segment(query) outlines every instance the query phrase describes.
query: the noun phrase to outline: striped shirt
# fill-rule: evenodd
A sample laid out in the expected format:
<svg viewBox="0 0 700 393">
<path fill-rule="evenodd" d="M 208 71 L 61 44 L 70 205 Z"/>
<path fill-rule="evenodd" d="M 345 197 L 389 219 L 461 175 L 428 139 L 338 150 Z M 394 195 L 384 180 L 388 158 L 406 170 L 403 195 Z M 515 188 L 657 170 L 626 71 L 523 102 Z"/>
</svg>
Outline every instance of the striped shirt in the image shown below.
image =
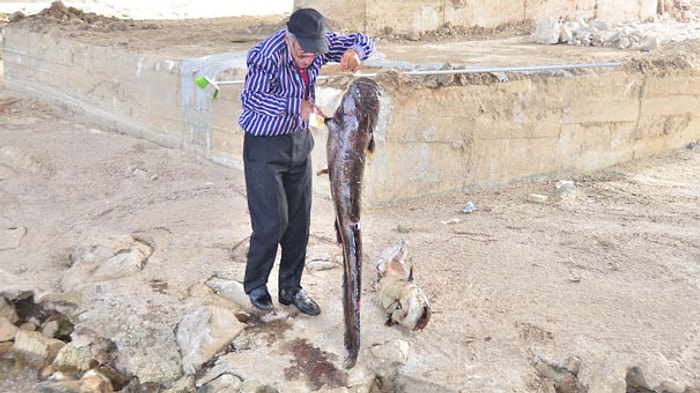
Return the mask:
<svg viewBox="0 0 700 393">
<path fill-rule="evenodd" d="M 242 113 L 238 121 L 244 131 L 256 136 L 273 136 L 294 133 L 308 128 L 308 122 L 301 117 L 301 99 L 310 98 L 314 103 L 315 94 L 314 89 L 316 79 L 322 66 L 330 62 L 339 62 L 346 50 L 351 48 L 357 51 L 361 61 L 365 60 L 375 52 L 375 44 L 373 39 L 363 34 L 357 33 L 342 35 L 332 32 L 325 33 L 329 48 L 329 53 L 315 57 L 312 63 L 307 69 L 309 81 L 308 92 L 309 97 L 305 94 L 307 89 L 292 57 L 290 50 L 285 41 L 285 29 L 275 33 L 255 46 L 248 52 L 247 61 L 248 69 L 241 97 Z"/>
</svg>

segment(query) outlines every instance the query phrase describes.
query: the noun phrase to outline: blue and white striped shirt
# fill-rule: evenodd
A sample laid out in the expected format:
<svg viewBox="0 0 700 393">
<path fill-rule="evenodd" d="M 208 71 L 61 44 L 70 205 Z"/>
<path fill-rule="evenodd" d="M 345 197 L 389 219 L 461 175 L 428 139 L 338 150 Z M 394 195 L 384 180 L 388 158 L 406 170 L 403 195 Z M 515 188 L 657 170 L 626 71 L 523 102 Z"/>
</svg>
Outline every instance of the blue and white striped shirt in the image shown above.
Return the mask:
<svg viewBox="0 0 700 393">
<path fill-rule="evenodd" d="M 285 41 L 285 29 L 275 33 L 255 46 L 248 52 L 247 61 L 248 69 L 241 97 L 243 111 L 239 119 L 239 124 L 245 132 L 258 136 L 273 136 L 294 133 L 307 128 L 309 123 L 303 120 L 300 113 L 301 100 L 306 98 L 304 83 L 294 63 L 290 50 Z M 309 94 L 312 101 L 315 97 L 314 88 L 316 80 L 322 66 L 330 62 L 339 62 L 347 49 L 351 48 L 357 51 L 361 61 L 365 60 L 375 52 L 375 43 L 373 39 L 361 33 L 342 35 L 332 32 L 325 33 L 329 48 L 328 53 L 316 57 L 307 69 L 309 81 Z"/>
</svg>

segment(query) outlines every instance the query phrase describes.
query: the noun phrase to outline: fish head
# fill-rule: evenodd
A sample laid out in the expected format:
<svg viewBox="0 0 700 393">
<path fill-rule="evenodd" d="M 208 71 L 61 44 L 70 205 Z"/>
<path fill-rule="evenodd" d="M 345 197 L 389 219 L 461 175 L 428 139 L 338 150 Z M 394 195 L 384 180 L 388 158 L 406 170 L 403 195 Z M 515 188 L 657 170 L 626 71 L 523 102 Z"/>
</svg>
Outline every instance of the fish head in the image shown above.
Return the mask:
<svg viewBox="0 0 700 393">
<path fill-rule="evenodd" d="M 404 327 L 410 330 L 421 330 L 426 327 L 430 319 L 432 311 L 429 301 L 422 291 L 416 286 L 413 285 L 405 287 L 403 296 L 399 300 L 403 314 L 399 323 Z"/>
<path fill-rule="evenodd" d="M 377 122 L 380 106 L 380 98 L 383 92 L 380 86 L 372 79 L 365 77 L 361 77 L 354 80 L 347 89 L 332 119 L 326 121 L 330 131 L 333 131 L 333 123 L 335 123 L 337 128 L 342 127 L 346 130 L 352 130 L 356 134 L 355 138 L 359 144 L 363 145 L 365 151 L 371 154 L 374 152 L 375 144 L 373 135 Z"/>
</svg>

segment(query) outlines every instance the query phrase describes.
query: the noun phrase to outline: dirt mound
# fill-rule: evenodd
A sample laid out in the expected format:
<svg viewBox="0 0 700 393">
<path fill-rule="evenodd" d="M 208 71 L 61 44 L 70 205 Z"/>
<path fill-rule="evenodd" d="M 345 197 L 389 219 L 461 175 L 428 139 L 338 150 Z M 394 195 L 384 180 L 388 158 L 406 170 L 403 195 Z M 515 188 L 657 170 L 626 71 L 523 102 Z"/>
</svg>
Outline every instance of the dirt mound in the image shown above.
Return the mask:
<svg viewBox="0 0 700 393">
<path fill-rule="evenodd" d="M 20 12 L 13 14 L 10 19 L 10 23 L 21 23 L 30 26 L 32 31 L 41 32 L 45 32 L 48 28 L 55 27 L 65 31 L 68 30 L 87 30 L 104 32 L 123 31 L 134 28 L 154 28 L 155 24 L 147 22 L 146 23 L 132 20 L 105 16 L 83 11 L 74 7 L 68 7 L 61 2 L 54 2 L 51 6 L 34 15 L 25 16 Z"/>
<path fill-rule="evenodd" d="M 394 33 L 392 27 L 385 27 L 382 33 L 376 36 L 377 40 L 381 41 L 383 40 L 393 42 L 413 42 L 417 41 L 426 42 L 439 42 L 484 40 L 505 38 L 530 35 L 534 30 L 535 22 L 531 20 L 502 24 L 494 28 L 489 28 L 476 25 L 470 27 L 454 25 L 448 22 L 443 25 L 439 29 L 421 32 L 416 32 L 400 34 Z"/>
<path fill-rule="evenodd" d="M 653 74 L 667 75 L 670 71 L 695 70 L 700 69 L 700 62 L 698 59 L 698 53 L 700 53 L 700 39 L 695 39 L 678 42 L 672 42 L 660 48 L 656 51 L 641 54 L 630 59 L 625 65 L 626 70 L 636 72 L 641 72 L 645 74 Z"/>
<path fill-rule="evenodd" d="M 42 34 L 58 34 L 97 45 L 116 45 L 138 50 L 155 51 L 171 47 L 175 53 L 178 49 L 197 51 L 201 53 L 202 49 L 218 52 L 231 50 L 231 46 L 240 43 L 255 42 L 284 27 L 286 21 L 283 16 L 272 16 L 254 17 L 246 16 L 208 19 L 144 20 L 122 19 L 116 17 L 100 15 L 92 12 L 86 12 L 74 7 L 67 7 L 61 2 L 54 2 L 51 6 L 35 14 L 26 16 L 19 11 L 9 18 L 8 23 L 21 24 L 28 27 L 30 31 Z"/>
</svg>

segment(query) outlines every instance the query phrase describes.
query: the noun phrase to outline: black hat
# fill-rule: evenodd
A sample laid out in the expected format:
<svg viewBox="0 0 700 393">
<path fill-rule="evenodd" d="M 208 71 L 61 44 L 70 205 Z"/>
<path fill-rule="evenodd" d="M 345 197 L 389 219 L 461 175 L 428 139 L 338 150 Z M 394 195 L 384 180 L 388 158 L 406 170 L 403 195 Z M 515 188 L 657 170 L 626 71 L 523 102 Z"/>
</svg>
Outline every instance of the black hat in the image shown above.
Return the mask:
<svg viewBox="0 0 700 393">
<path fill-rule="evenodd" d="M 304 51 L 314 53 L 327 53 L 329 50 L 324 33 L 325 31 L 325 19 L 317 10 L 310 8 L 301 8 L 292 13 L 287 24 L 287 30 L 295 36 Z"/>
</svg>

